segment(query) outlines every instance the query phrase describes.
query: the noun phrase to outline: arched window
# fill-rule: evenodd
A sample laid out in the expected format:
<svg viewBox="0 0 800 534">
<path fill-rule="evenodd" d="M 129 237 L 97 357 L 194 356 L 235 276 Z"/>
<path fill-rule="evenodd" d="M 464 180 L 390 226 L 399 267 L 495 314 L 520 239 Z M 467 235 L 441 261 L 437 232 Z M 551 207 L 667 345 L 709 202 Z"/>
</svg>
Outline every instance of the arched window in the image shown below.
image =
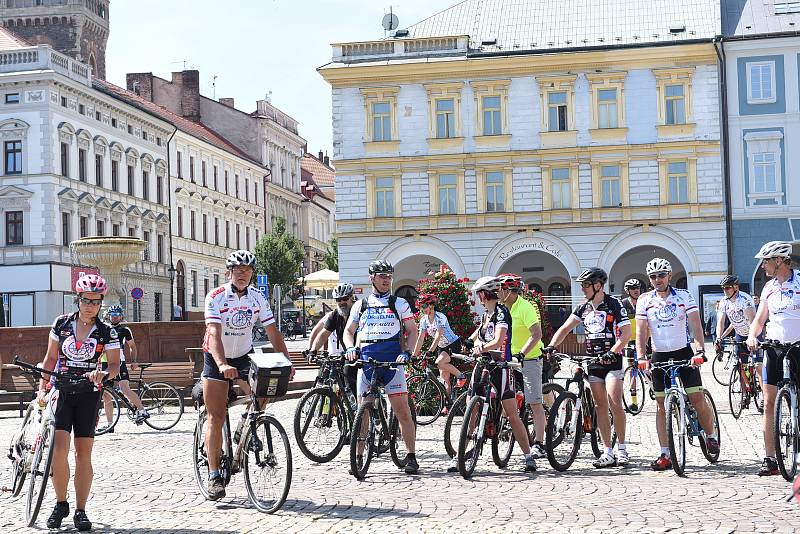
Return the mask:
<svg viewBox="0 0 800 534">
<path fill-rule="evenodd" d="M 528 286 L 529 290 L 539 293 L 543 293 L 543 290 L 541 286 L 537 283 L 529 283 Z"/>
<path fill-rule="evenodd" d="M 418 297 L 418 293 L 415 287 L 408 285 L 404 285 L 397 289 L 395 293 L 398 297 L 404 298 L 409 304 L 413 313 L 417 313 L 416 302 Z"/>
<path fill-rule="evenodd" d="M 566 296 L 566 290 L 564 284 L 559 282 L 555 282 L 550 285 L 548 290 L 548 294 L 552 296 Z"/>
<path fill-rule="evenodd" d="M 186 276 L 184 263 L 180 259 L 176 266 L 176 302 L 181 308 L 184 314 L 186 309 Z"/>
</svg>

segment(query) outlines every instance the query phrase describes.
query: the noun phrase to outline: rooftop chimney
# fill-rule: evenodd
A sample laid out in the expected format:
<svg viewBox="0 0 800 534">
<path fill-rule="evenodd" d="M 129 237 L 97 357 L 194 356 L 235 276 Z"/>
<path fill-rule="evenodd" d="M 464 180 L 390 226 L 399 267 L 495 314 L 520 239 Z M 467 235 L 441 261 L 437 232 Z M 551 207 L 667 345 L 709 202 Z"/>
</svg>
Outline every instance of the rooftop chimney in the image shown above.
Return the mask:
<svg viewBox="0 0 800 534">
<path fill-rule="evenodd" d="M 324 161 L 323 161 L 325 165 L 329 167 L 330 165 L 330 161 L 329 157 L 326 152 L 324 157 Z"/>
<path fill-rule="evenodd" d="M 321 149 L 318 153 L 318 158 L 317 158 L 321 163 L 323 160 L 323 152 Z"/>
<path fill-rule="evenodd" d="M 142 98 L 149 101 L 153 101 L 153 73 L 128 73 L 126 76 L 126 86 L 128 90 L 134 92 Z"/>
<path fill-rule="evenodd" d="M 219 103 L 228 107 L 233 108 L 235 107 L 234 102 L 234 98 L 219 98 Z"/>
<path fill-rule="evenodd" d="M 181 93 L 181 115 L 186 118 L 194 122 L 200 122 L 200 105 L 199 82 L 199 71 L 195 70 L 185 70 L 179 73 L 173 73 L 173 82 L 176 78 L 176 74 L 178 74 L 180 79 Z"/>
</svg>

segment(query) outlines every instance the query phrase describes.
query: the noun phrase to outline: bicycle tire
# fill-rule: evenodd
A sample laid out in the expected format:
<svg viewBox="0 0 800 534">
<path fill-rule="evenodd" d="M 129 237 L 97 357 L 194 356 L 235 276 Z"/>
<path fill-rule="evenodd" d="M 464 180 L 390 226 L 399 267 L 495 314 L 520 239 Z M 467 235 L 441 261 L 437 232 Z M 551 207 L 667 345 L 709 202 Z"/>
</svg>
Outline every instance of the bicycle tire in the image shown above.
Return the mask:
<svg viewBox="0 0 800 534">
<path fill-rule="evenodd" d="M 546 434 L 546 425 L 552 406 L 559 395 L 565 391 L 564 387 L 554 382 L 548 382 L 543 384 L 543 403 L 542 403 L 545 413 L 545 428 L 541 430 L 542 434 Z M 526 421 L 526 426 L 529 430 L 528 434 L 529 434 L 530 443 L 533 444 L 535 440 L 544 443 L 545 439 L 544 435 L 540 438 L 535 433 L 533 422 L 533 415 L 531 410 L 529 407 L 526 411 L 529 421 Z"/>
<path fill-rule="evenodd" d="M 347 430 L 347 419 L 342 402 L 329 387 L 321 387 L 310 390 L 303 395 L 297 405 L 294 416 L 293 427 L 296 442 L 302 453 L 311 460 L 317 463 L 326 463 L 334 459 L 344 446 Z M 339 432 L 335 442 L 329 439 L 315 442 L 320 444 L 320 448 L 314 448 L 314 441 L 310 439 L 308 433 L 311 428 L 317 429 L 320 434 L 325 434 L 324 429 L 331 429 L 329 438 L 333 438 L 333 432 Z M 325 413 L 326 402 L 328 407 L 328 413 Z M 324 435 L 319 437 L 324 440 Z M 324 442 L 327 446 L 323 447 Z"/>
<path fill-rule="evenodd" d="M 32 461 L 30 469 L 29 488 L 26 503 L 26 514 L 27 526 L 31 527 L 35 524 L 50 478 L 52 465 L 55 434 L 55 422 L 52 418 L 47 425 L 43 425 L 42 435 Z M 43 467 L 40 463 L 44 460 Z"/>
<path fill-rule="evenodd" d="M 483 442 L 483 435 L 479 435 L 480 419 L 485 399 L 479 396 L 474 396 L 467 405 L 462 423 L 457 456 L 459 472 L 464 479 L 469 479 L 473 474 L 480 455 Z M 474 428 L 470 430 L 470 421 L 474 421 Z"/>
<path fill-rule="evenodd" d="M 718 413 L 713 399 L 708 391 L 709 390 L 704 390 L 704 396 L 707 402 L 708 406 L 711 410 L 713 415 L 714 432 L 717 437 L 717 441 L 721 446 L 721 432 L 719 422 Z M 701 437 L 699 444 L 703 454 L 710 463 L 716 463 L 719 458 L 719 451 L 714 455 L 710 454 L 705 444 L 705 440 Z"/>
<path fill-rule="evenodd" d="M 596 459 L 599 459 L 603 452 L 604 446 L 601 449 L 601 438 L 597 424 L 596 411 L 592 418 L 592 430 L 590 434 L 591 445 L 593 453 Z M 613 415 L 609 410 L 609 417 L 611 432 L 611 445 L 612 449 L 616 445 L 617 435 L 613 421 Z"/>
<path fill-rule="evenodd" d="M 423 426 L 431 424 L 437 420 L 441 415 L 446 403 L 447 394 L 440 382 L 426 374 L 415 374 L 407 379 L 408 396 L 414 401 L 417 424 Z"/>
<path fill-rule="evenodd" d="M 99 408 L 95 426 L 94 436 L 99 436 L 107 433 L 114 429 L 118 422 L 121 414 L 121 406 L 122 402 L 119 398 L 118 393 L 112 388 L 103 385 L 99 399 Z M 111 423 L 107 423 L 106 410 L 105 408 L 104 397 L 107 392 L 110 395 L 112 404 L 112 419 Z"/>
<path fill-rule="evenodd" d="M 205 500 L 208 498 L 207 478 L 208 470 L 208 461 L 205 449 L 205 424 L 207 417 L 205 409 L 201 409 L 195 429 L 193 437 L 193 461 L 194 467 L 193 471 L 197 485 Z"/>
<path fill-rule="evenodd" d="M 251 503 L 261 512 L 271 514 L 280 509 L 286 501 L 291 486 L 293 465 L 291 450 L 287 433 L 281 424 L 272 415 L 262 414 L 257 417 L 254 427 L 247 426 L 247 435 L 243 441 L 244 447 L 242 460 L 245 484 Z M 263 499 L 257 494 L 257 488 L 264 488 L 265 484 L 254 484 L 258 479 L 256 473 L 261 474 L 271 481 L 276 479 L 278 484 L 274 486 L 276 490 L 271 492 L 271 498 Z M 255 428 L 258 441 L 254 441 L 252 429 Z M 264 429 L 264 436 L 257 435 L 260 429 Z M 278 451 L 283 448 L 283 455 Z M 282 455 L 285 461 L 280 461 Z M 281 476 L 281 467 L 284 471 Z"/>
<path fill-rule="evenodd" d="M 568 469 L 572 464 L 577 456 L 584 433 L 582 412 L 586 408 L 582 407 L 576 414 L 575 409 L 577 397 L 572 391 L 565 391 L 558 396 L 548 416 L 545 437 L 545 447 L 550 465 L 557 471 L 562 472 Z M 563 461 L 556 456 L 556 449 L 563 444 L 570 445 L 569 452 Z M 578 417 L 574 424 L 576 428 L 572 429 L 574 417 Z"/>
<path fill-rule="evenodd" d="M 371 402 L 364 402 L 357 411 L 353 423 L 353 428 L 350 443 L 350 459 L 351 473 L 357 480 L 363 480 L 368 472 L 369 466 L 376 451 L 376 435 L 374 409 Z M 361 457 L 362 459 L 360 464 L 358 458 L 358 443 L 363 441 L 364 447 Z"/>
<path fill-rule="evenodd" d="M 630 365 L 625 369 L 623 377 L 623 393 L 622 398 L 625 411 L 633 416 L 640 414 L 643 409 L 646 396 L 646 379 L 641 371 L 634 365 Z"/>
<path fill-rule="evenodd" d="M 32 416 L 34 409 L 33 401 L 28 405 L 18 432 L 12 436 L 9 447 L 8 454 L 12 462 L 11 475 L 11 497 L 17 497 L 21 491 L 28 473 L 25 468 L 29 449 L 29 444 L 25 442 L 31 432 L 31 428 L 34 422 Z M 15 459 L 15 455 L 19 455 L 19 459 Z"/>
<path fill-rule="evenodd" d="M 730 382 L 728 388 L 728 398 L 732 416 L 736 419 L 739 419 L 743 410 L 745 399 L 745 395 L 742 378 L 740 374 L 740 363 L 734 366 L 731 372 Z"/>
<path fill-rule="evenodd" d="M 458 396 L 451 406 L 449 410 L 444 429 L 444 441 L 446 452 L 450 458 L 456 458 L 460 436 L 461 426 L 466 409 L 467 392 Z"/>
<path fill-rule="evenodd" d="M 681 409 L 680 402 L 675 392 L 671 392 L 665 400 L 666 410 L 666 426 L 670 456 L 673 469 L 679 476 L 683 476 L 685 471 L 686 455 L 686 436 L 687 420 L 686 416 Z"/>
<path fill-rule="evenodd" d="M 729 386 L 728 380 L 730 379 L 730 370 L 731 366 L 734 362 L 738 362 L 738 358 L 735 354 L 735 350 L 730 352 L 725 352 L 720 356 L 714 356 L 712 363 L 712 373 L 716 381 L 723 386 Z"/>
<path fill-rule="evenodd" d="M 176 388 L 170 384 L 165 382 L 156 382 L 154 383 L 146 384 L 141 395 L 141 400 L 145 408 L 149 414 L 148 418 L 144 420 L 145 424 L 156 430 L 166 431 L 177 425 L 183 415 L 184 409 L 183 401 L 182 397 Z"/>
<path fill-rule="evenodd" d="M 501 468 L 506 468 L 512 455 L 515 443 L 515 439 L 510 421 L 505 414 L 501 414 L 494 437 L 492 439 L 491 450 L 494 463 Z"/>
<path fill-rule="evenodd" d="M 781 475 L 788 481 L 792 481 L 797 472 L 797 465 L 795 461 L 798 450 L 798 436 L 793 431 L 792 411 L 790 386 L 782 386 L 777 395 L 774 410 L 774 441 L 776 452 L 776 459 Z"/>
<path fill-rule="evenodd" d="M 389 421 L 390 413 L 388 409 L 391 408 L 391 404 L 387 400 L 386 395 L 381 395 L 378 397 L 379 405 L 379 411 L 376 420 L 382 421 L 383 425 L 378 425 L 378 432 L 376 432 L 376 444 L 374 454 L 376 456 L 384 454 L 389 451 L 390 446 Z"/>
<path fill-rule="evenodd" d="M 760 415 L 764 413 L 763 381 L 762 374 L 754 371 L 751 383 L 753 394 L 753 400 L 755 404 L 757 410 Z"/>
<path fill-rule="evenodd" d="M 408 452 L 405 448 L 405 443 L 402 436 L 402 431 L 400 427 L 398 418 L 393 413 L 390 417 L 389 426 L 390 441 L 389 446 L 390 455 L 394 464 L 399 468 L 404 468 L 407 464 L 406 459 L 406 455 Z"/>
</svg>

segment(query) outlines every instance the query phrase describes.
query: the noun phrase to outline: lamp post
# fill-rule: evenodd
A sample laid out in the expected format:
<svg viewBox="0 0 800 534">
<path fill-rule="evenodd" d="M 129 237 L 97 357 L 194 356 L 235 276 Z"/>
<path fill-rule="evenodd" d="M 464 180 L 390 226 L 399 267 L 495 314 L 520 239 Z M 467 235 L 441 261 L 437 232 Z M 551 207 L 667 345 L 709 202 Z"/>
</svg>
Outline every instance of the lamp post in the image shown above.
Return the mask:
<svg viewBox="0 0 800 534">
<path fill-rule="evenodd" d="M 173 287 L 176 273 L 176 270 L 172 264 L 167 270 L 170 281 L 170 305 L 169 312 L 171 320 L 175 320 L 174 311 L 174 291 Z"/>
<path fill-rule="evenodd" d="M 301 285 L 300 292 L 301 290 L 302 313 L 302 327 L 303 339 L 305 339 L 307 330 L 306 325 L 306 320 L 305 297 L 305 263 L 301 261 L 300 269 L 301 267 Z"/>
</svg>

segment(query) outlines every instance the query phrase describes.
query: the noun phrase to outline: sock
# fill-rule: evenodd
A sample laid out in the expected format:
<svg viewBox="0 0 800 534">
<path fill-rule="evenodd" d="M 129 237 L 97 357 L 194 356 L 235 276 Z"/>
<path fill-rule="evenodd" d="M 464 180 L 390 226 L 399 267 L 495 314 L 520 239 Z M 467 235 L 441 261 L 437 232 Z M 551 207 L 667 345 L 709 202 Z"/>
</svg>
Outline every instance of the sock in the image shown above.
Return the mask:
<svg viewBox="0 0 800 534">
<path fill-rule="evenodd" d="M 766 459 L 768 459 L 774 462 L 776 462 L 776 456 L 772 455 L 774 456 L 767 456 Z"/>
<path fill-rule="evenodd" d="M 619 450 L 626 450 L 626 446 L 625 443 L 619 442 L 618 441 L 617 448 Z"/>
<path fill-rule="evenodd" d="M 534 441 L 534 445 L 543 446 L 543 443 L 540 441 Z"/>
<path fill-rule="evenodd" d="M 667 447 L 661 447 L 661 455 L 669 455 L 669 448 Z"/>
<path fill-rule="evenodd" d="M 406 458 L 409 459 L 415 459 L 415 453 L 407 453 Z"/>
<path fill-rule="evenodd" d="M 209 474 L 209 479 L 213 479 L 212 478 L 221 476 L 219 471 L 217 470 L 213 471 L 210 471 Z"/>
<path fill-rule="evenodd" d="M 532 457 L 531 453 L 527 453 L 529 454 L 524 454 L 525 459 L 526 461 Z"/>
<path fill-rule="evenodd" d="M 609 456 L 613 456 L 613 448 L 607 447 L 605 449 L 605 453 Z"/>
</svg>

